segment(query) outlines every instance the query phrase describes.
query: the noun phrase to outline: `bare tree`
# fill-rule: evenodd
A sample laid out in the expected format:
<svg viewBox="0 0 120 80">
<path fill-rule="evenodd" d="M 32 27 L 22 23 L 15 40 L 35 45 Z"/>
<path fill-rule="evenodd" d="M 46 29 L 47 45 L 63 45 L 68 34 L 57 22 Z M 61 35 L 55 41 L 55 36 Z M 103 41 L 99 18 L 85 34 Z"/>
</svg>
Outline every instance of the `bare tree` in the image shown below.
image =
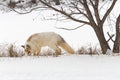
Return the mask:
<svg viewBox="0 0 120 80">
<path fill-rule="evenodd" d="M 114 42 L 113 52 L 115 53 L 119 53 L 120 51 L 120 14 L 117 18 L 116 25 L 116 38 Z"/>
<path fill-rule="evenodd" d="M 110 47 L 105 38 L 103 30 L 104 26 L 104 24 L 106 20 L 113 8 L 117 1 L 118 0 L 109 0 L 111 1 L 107 0 L 37 0 L 35 1 L 39 1 L 40 4 L 39 7 L 32 7 L 30 11 L 23 13 L 21 13 L 17 11 L 14 9 L 12 9 L 20 14 L 25 14 L 30 12 L 34 10 L 39 8 L 43 8 L 43 6 L 47 9 L 51 9 L 57 12 L 58 12 L 66 17 L 66 19 L 68 19 L 72 20 L 81 24 L 82 22 L 82 25 L 88 25 L 93 28 L 93 29 L 95 32 L 100 44 L 103 54 L 105 54 L 108 48 L 109 50 L 110 48 Z M 106 6 L 109 1 L 109 4 L 105 10 L 104 10 L 103 6 L 104 8 L 105 4 Z M 57 4 L 55 5 L 54 6 L 54 3 Z M 79 28 L 78 26 L 76 29 Z M 55 6 L 57 5 L 58 5 L 60 6 Z M 104 11 L 101 10 L 103 9 Z M 32 1 L 34 0 L 30 0 Z M 28 6 L 28 3 L 27 4 Z M 81 25 L 80 26 L 81 28 Z"/>
<path fill-rule="evenodd" d="M 100 14 L 100 8 L 102 7 L 99 7 L 100 3 L 100 0 L 69 0 L 68 3 L 66 2 L 63 3 L 63 7 L 62 5 L 60 9 L 59 7 L 59 9 L 49 4 L 45 1 L 41 0 L 39 0 L 40 2 L 46 6 L 47 6 L 52 9 L 62 14 L 67 17 L 67 18 L 80 23 L 86 24 L 92 27 L 94 30 L 99 41 L 101 48 L 103 52 L 103 54 L 105 54 L 108 48 L 109 50 L 110 48 L 105 38 L 103 30 L 104 24 L 106 19 L 112 10 L 117 0 L 112 0 L 111 4 L 104 14 L 105 15 L 101 16 L 103 14 Z M 80 19 L 82 18 L 78 18 L 81 16 L 81 15 L 85 18 Z M 79 16 L 79 17 L 76 17 L 76 15 Z"/>
</svg>

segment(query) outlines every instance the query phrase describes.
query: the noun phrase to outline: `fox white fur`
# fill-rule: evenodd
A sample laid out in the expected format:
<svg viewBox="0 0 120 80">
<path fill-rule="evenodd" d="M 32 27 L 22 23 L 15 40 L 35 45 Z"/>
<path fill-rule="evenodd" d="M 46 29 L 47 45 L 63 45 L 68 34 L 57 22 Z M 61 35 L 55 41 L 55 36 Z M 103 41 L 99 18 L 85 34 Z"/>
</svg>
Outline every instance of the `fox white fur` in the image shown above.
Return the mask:
<svg viewBox="0 0 120 80">
<path fill-rule="evenodd" d="M 59 47 L 63 48 L 64 50 L 71 54 L 74 54 L 74 51 L 68 44 L 60 35 L 53 32 L 43 32 L 41 33 L 37 33 L 30 36 L 27 40 L 24 46 L 23 45 L 25 52 L 25 53 L 30 54 L 31 56 L 31 54 L 35 55 L 39 55 L 40 51 L 41 51 L 41 47 L 47 46 L 53 49 L 54 50 L 56 55 L 61 55 L 61 49 Z"/>
</svg>

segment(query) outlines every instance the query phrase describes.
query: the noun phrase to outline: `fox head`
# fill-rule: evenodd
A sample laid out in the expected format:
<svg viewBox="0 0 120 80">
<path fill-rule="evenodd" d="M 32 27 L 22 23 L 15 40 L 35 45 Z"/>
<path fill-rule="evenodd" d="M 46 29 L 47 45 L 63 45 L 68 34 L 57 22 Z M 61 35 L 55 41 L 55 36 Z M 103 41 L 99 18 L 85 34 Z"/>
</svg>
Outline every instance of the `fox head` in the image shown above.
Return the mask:
<svg viewBox="0 0 120 80">
<path fill-rule="evenodd" d="M 30 45 L 26 44 L 28 45 L 24 45 L 20 46 L 23 47 L 26 55 L 27 53 L 29 55 L 31 53 L 31 49 Z"/>
</svg>

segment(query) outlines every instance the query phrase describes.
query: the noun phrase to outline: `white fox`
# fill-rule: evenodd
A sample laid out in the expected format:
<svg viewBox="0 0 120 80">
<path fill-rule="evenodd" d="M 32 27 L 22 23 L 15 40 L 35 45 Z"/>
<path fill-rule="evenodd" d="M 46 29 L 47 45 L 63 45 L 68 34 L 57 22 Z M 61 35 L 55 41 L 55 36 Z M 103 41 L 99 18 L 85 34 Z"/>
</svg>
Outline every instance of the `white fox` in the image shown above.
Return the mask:
<svg viewBox="0 0 120 80">
<path fill-rule="evenodd" d="M 40 51 L 41 51 L 41 47 L 47 46 L 53 49 L 54 50 L 56 55 L 61 55 L 61 49 L 59 47 L 63 48 L 64 50 L 71 54 L 72 54 L 76 53 L 74 51 L 66 42 L 60 35 L 53 32 L 43 32 L 41 33 L 37 33 L 30 36 L 27 40 L 25 44 L 26 45 L 21 46 L 24 48 L 25 54 L 27 54 L 31 55 L 31 54 L 35 55 L 39 55 Z"/>
</svg>

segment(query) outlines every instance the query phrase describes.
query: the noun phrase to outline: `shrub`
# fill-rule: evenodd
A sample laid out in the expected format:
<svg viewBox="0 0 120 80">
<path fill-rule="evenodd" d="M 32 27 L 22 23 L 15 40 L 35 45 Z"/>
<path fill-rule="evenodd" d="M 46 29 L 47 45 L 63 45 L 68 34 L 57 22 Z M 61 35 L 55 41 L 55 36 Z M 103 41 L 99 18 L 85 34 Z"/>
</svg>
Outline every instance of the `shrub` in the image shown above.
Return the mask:
<svg viewBox="0 0 120 80">
<path fill-rule="evenodd" d="M 14 44 L 8 43 L 1 43 L 0 46 L 0 57 L 20 57 L 24 55 L 23 49 L 18 46 Z"/>
<path fill-rule="evenodd" d="M 98 55 L 102 53 L 99 47 L 98 49 L 97 46 L 93 46 L 89 45 L 87 46 L 83 46 L 81 47 L 77 50 L 77 54 L 82 54 L 95 55 L 97 54 Z"/>
</svg>

